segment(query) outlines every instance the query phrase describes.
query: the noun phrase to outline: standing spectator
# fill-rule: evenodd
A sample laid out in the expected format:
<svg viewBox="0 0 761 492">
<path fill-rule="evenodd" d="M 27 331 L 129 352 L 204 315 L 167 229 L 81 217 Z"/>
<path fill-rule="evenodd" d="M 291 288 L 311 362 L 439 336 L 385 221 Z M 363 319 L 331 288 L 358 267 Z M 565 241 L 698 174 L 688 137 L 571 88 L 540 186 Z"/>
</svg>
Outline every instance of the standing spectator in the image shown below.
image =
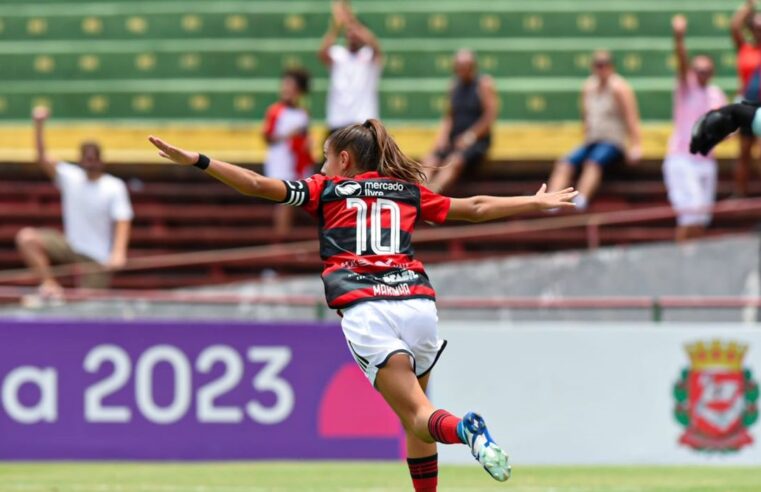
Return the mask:
<svg viewBox="0 0 761 492">
<path fill-rule="evenodd" d="M 378 102 L 379 81 L 383 62 L 380 44 L 374 34 L 357 19 L 345 1 L 333 1 L 333 16 L 330 27 L 323 39 L 318 58 L 330 69 L 330 85 L 327 97 L 327 126 L 330 134 L 343 127 L 379 117 Z M 346 46 L 335 44 L 341 32 L 345 32 Z"/>
<path fill-rule="evenodd" d="M 727 104 L 727 99 L 721 89 L 710 83 L 714 73 L 714 65 L 712 59 L 703 55 L 695 56 L 690 63 L 684 40 L 687 28 L 687 19 L 679 14 L 673 18 L 672 23 L 677 63 L 677 85 L 673 99 L 673 111 L 674 131 L 669 142 L 669 149 L 663 167 L 664 178 L 668 191 L 669 199 L 677 214 L 676 240 L 681 241 L 701 236 L 711 219 L 710 209 L 715 201 L 717 174 L 717 163 L 713 155 L 705 156 L 690 153 L 690 143 L 692 128 L 697 120 L 707 112 Z"/>
<path fill-rule="evenodd" d="M 584 211 L 596 192 L 602 180 L 604 168 L 625 160 L 632 165 L 641 159 L 641 139 L 639 113 L 635 94 L 627 82 L 616 73 L 612 57 L 608 51 L 597 51 L 593 57 L 593 73 L 583 85 L 581 98 L 585 140 L 582 145 L 556 164 L 549 181 L 549 191 L 561 190 L 569 186 L 577 171 L 582 168 L 577 188 L 579 193 L 575 200 L 577 210 Z M 627 151 L 627 137 L 629 146 Z"/>
<path fill-rule="evenodd" d="M 463 49 L 456 53 L 454 59 L 455 79 L 451 85 L 449 96 L 449 108 L 441 123 L 434 150 L 424 161 L 430 189 L 438 193 L 445 193 L 466 168 L 472 169 L 484 160 L 491 144 L 492 128 L 498 115 L 498 103 L 494 82 L 490 76 L 478 74 L 476 55 L 472 51 Z"/>
<path fill-rule="evenodd" d="M 309 114 L 301 105 L 302 97 L 309 91 L 309 74 L 303 70 L 294 69 L 286 72 L 282 77 L 280 101 L 270 106 L 266 113 L 263 135 L 268 145 L 268 149 L 264 169 L 266 176 L 288 181 L 304 179 L 313 173 L 313 164 L 310 141 L 308 133 L 309 123 Z M 278 205 L 274 215 L 274 225 L 276 237 L 283 238 L 291 231 L 294 207 Z"/>
<path fill-rule="evenodd" d="M 47 153 L 44 135 L 44 124 L 50 115 L 46 107 L 36 107 L 33 112 L 37 158 L 37 163 L 60 190 L 65 234 L 53 229 L 27 227 L 20 230 L 16 237 L 17 247 L 26 264 L 37 272 L 41 280 L 39 291 L 41 298 L 62 298 L 63 289 L 51 273 L 50 264 L 97 264 L 105 269 L 84 273 L 80 286 L 88 288 L 107 288 L 111 275 L 106 271 L 120 268 L 125 265 L 131 224 L 133 213 L 126 186 L 122 180 L 105 173 L 99 145 L 93 142 L 81 143 L 81 157 L 79 165 L 54 160 Z"/>
<path fill-rule="evenodd" d="M 755 11 L 755 0 L 747 0 L 736 12 L 732 18 L 731 27 L 732 38 L 737 52 L 737 68 L 740 85 L 739 96 L 747 100 L 755 102 L 761 101 L 761 13 Z M 747 195 L 748 189 L 748 183 L 751 167 L 753 147 L 757 139 L 749 129 L 741 127 L 739 156 L 734 169 L 735 197 L 743 197 Z M 746 27 L 750 34 L 751 42 L 746 41 Z"/>
</svg>

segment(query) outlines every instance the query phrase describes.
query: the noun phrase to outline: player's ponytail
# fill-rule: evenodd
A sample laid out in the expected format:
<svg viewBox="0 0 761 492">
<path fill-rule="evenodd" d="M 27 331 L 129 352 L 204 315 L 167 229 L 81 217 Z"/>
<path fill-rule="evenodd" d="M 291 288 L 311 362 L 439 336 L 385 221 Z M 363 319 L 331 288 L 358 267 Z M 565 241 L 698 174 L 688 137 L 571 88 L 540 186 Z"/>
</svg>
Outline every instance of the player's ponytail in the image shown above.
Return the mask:
<svg viewBox="0 0 761 492">
<path fill-rule="evenodd" d="M 426 179 L 422 165 L 404 154 L 379 120 L 369 119 L 362 124 L 348 126 L 334 133 L 329 139 L 329 147 L 336 153 L 346 150 L 352 154 L 355 160 L 355 165 L 361 172 L 376 171 L 381 175 L 394 178 L 413 183 L 423 183 Z"/>
</svg>

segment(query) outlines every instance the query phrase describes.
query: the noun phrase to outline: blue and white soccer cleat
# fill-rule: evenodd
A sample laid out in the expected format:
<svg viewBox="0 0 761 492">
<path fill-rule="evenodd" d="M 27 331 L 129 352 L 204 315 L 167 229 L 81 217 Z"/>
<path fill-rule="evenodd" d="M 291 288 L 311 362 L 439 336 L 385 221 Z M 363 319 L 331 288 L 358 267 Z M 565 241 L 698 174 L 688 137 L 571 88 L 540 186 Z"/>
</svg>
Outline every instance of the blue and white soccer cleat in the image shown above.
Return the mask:
<svg viewBox="0 0 761 492">
<path fill-rule="evenodd" d="M 494 442 L 489 433 L 483 418 L 479 415 L 473 412 L 468 412 L 458 425 L 457 430 L 458 435 L 462 441 L 470 447 L 472 454 L 488 473 L 496 480 L 501 481 L 505 481 L 509 479 L 511 475 L 511 468 L 507 454 Z"/>
</svg>

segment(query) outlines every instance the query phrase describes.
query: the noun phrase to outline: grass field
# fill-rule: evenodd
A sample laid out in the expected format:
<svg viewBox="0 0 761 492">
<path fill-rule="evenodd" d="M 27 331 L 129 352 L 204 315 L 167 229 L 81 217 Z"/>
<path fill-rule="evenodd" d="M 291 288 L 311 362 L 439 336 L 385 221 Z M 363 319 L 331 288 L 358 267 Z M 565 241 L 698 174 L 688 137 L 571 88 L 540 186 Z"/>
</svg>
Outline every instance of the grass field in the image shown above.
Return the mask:
<svg viewBox="0 0 761 492">
<path fill-rule="evenodd" d="M 267 463 L 192 463 L 176 464 L 110 463 L 0 463 L 0 492 L 205 492 L 376 491 L 410 491 L 411 485 L 403 463 L 293 463 Z M 502 490 L 514 492 L 756 492 L 761 491 L 761 468 L 683 467 L 518 467 L 507 484 L 495 483 L 485 472 L 475 466 L 442 466 L 439 481 L 441 491 L 479 491 Z"/>
</svg>

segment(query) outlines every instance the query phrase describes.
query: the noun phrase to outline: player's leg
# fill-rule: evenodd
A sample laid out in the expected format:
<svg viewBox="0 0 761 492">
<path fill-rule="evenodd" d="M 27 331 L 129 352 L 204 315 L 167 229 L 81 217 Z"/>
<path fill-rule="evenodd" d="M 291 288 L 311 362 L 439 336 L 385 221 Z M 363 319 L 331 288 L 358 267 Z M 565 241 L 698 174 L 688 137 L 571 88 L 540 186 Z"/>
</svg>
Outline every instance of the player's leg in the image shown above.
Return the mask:
<svg viewBox="0 0 761 492">
<path fill-rule="evenodd" d="M 443 409 L 435 410 L 423 391 L 410 367 L 409 357 L 404 354 L 396 354 L 390 357 L 386 365 L 378 371 L 375 381 L 376 387 L 387 402 L 399 417 L 406 431 L 411 433 L 424 442 L 440 442 L 446 444 L 464 443 L 469 446 L 473 455 L 490 475 L 497 480 L 504 481 L 510 477 L 510 468 L 507 455 L 492 439 L 482 418 L 478 415 L 470 412 L 461 420 Z"/>
<path fill-rule="evenodd" d="M 24 227 L 16 235 L 15 240 L 18 251 L 27 266 L 35 271 L 40 279 L 39 293 L 46 297 L 58 297 L 62 295 L 63 291 L 62 287 L 52 275 L 51 270 L 51 253 L 55 251 L 55 243 L 61 242 L 53 237 L 53 233 L 45 229 L 40 229 L 29 227 Z"/>
<path fill-rule="evenodd" d="M 422 440 L 413 433 L 405 430 L 406 434 L 407 462 L 415 492 L 435 492 L 437 487 L 438 469 L 438 462 L 437 447 L 435 442 L 431 443 Z M 430 373 L 418 379 L 420 386 L 424 392 L 426 391 Z"/>
</svg>

